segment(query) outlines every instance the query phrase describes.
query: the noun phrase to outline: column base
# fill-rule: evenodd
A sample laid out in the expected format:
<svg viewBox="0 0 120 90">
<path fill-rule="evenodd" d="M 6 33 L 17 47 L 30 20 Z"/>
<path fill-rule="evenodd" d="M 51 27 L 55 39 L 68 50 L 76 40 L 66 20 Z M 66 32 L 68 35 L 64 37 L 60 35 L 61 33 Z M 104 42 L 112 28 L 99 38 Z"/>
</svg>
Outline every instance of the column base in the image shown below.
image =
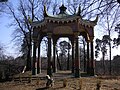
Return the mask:
<svg viewBox="0 0 120 90">
<path fill-rule="evenodd" d="M 52 68 L 47 68 L 47 75 L 52 76 Z"/>
<path fill-rule="evenodd" d="M 94 68 L 91 68 L 90 71 L 90 76 L 94 76 L 95 74 Z"/>
<path fill-rule="evenodd" d="M 37 74 L 41 73 L 41 69 L 39 67 L 37 70 Z"/>
<path fill-rule="evenodd" d="M 32 75 L 37 75 L 37 68 L 33 68 L 32 71 Z"/>
<path fill-rule="evenodd" d="M 71 73 L 74 73 L 74 67 L 72 67 Z"/>
<path fill-rule="evenodd" d="M 90 68 L 87 68 L 87 73 L 89 76 L 90 72 Z"/>
<path fill-rule="evenodd" d="M 56 67 L 53 68 L 53 73 L 56 73 L 57 71 Z"/>
</svg>

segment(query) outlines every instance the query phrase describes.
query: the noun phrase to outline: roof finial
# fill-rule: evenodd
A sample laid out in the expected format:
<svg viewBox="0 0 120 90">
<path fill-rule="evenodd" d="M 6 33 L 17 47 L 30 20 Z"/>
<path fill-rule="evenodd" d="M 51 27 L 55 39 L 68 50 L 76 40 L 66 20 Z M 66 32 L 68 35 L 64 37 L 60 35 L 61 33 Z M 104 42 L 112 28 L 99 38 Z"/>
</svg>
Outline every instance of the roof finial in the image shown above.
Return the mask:
<svg viewBox="0 0 120 90">
<path fill-rule="evenodd" d="M 59 8 L 60 10 L 60 14 L 64 14 L 65 13 L 67 8 L 62 4 L 63 5 Z"/>
<path fill-rule="evenodd" d="M 77 15 L 80 16 L 81 16 L 81 7 L 79 3 L 79 5 Z"/>
<path fill-rule="evenodd" d="M 44 13 L 43 11 L 44 17 L 45 17 L 49 16 L 47 14 L 46 5 L 44 5 Z"/>
<path fill-rule="evenodd" d="M 96 19 L 93 21 L 97 23 L 99 18 L 99 14 L 97 14 Z"/>
<path fill-rule="evenodd" d="M 99 18 L 99 14 L 97 14 L 96 19 L 93 21 L 91 22 L 95 22 L 93 23 L 97 24 Z"/>
</svg>

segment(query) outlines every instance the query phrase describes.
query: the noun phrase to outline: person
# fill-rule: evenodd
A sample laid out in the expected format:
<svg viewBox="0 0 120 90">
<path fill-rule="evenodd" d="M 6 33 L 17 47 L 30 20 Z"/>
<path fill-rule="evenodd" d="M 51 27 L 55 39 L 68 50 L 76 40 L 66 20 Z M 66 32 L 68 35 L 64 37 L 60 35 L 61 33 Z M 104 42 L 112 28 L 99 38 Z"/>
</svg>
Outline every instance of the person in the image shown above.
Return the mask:
<svg viewBox="0 0 120 90">
<path fill-rule="evenodd" d="M 48 75 L 46 75 L 47 82 L 46 85 L 47 88 L 51 86 L 52 88 L 53 84 L 53 78 L 52 78 Z"/>
</svg>

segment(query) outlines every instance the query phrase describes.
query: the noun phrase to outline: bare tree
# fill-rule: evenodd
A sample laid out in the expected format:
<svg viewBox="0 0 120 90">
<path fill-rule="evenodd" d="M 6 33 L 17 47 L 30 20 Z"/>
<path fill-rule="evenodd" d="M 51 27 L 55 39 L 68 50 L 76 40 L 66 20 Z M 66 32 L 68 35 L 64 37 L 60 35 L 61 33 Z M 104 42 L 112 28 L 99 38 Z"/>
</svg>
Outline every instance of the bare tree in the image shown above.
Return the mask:
<svg viewBox="0 0 120 90">
<path fill-rule="evenodd" d="M 16 40 L 20 42 L 18 42 L 19 44 L 17 45 L 22 45 L 19 43 L 23 42 L 23 39 L 26 43 L 27 53 L 27 70 L 30 70 L 31 64 L 31 56 L 32 40 L 32 30 L 31 23 L 34 21 L 39 21 L 43 19 L 44 18 L 43 13 L 43 5 L 46 5 L 47 7 L 47 11 L 50 11 L 51 8 L 53 8 L 53 14 L 57 14 L 58 13 L 58 9 L 60 4 L 55 0 L 19 0 L 18 2 L 18 6 L 16 7 L 12 6 L 12 5 L 7 3 L 6 6 L 7 6 L 10 13 L 9 14 L 12 18 L 13 16 L 13 21 L 11 25 L 15 27 L 14 38 Z M 90 19 L 97 15 L 98 13 L 100 16 L 100 14 L 104 15 L 106 11 L 107 10 L 112 8 L 116 6 L 117 5 L 117 1 L 113 0 L 108 0 L 107 4 L 104 0 L 83 0 L 67 0 L 68 8 L 69 13 L 73 14 L 77 13 L 78 8 L 76 7 L 81 6 L 81 11 L 79 13 L 83 18 Z"/>
<path fill-rule="evenodd" d="M 96 38 L 96 43 L 95 50 L 96 48 L 95 55 L 97 59 L 99 55 L 99 51 L 103 52 L 102 53 L 102 56 L 103 58 L 102 57 L 103 63 L 102 62 L 103 66 L 104 73 L 105 75 L 105 56 L 107 53 L 107 44 L 108 46 L 110 42 L 108 41 L 111 41 L 111 37 L 110 39 L 109 35 L 104 35 L 102 39 L 103 40 L 97 39 Z"/>
<path fill-rule="evenodd" d="M 27 70 L 30 70 L 31 68 L 31 56 L 32 40 L 32 30 L 31 23 L 36 20 L 38 21 L 39 20 L 43 19 L 43 6 L 44 4 L 48 4 L 49 7 L 50 0 L 45 0 L 47 1 L 41 0 L 19 0 L 18 3 L 18 7 L 14 7 L 10 4 L 6 4 L 6 6 L 7 6 L 10 13 L 9 14 L 12 18 L 13 16 L 14 23 L 13 21 L 11 25 L 15 27 L 16 26 L 15 30 L 13 36 L 14 34 L 14 41 L 15 39 L 20 46 L 21 44 L 19 43 L 23 42 L 23 40 L 25 41 L 27 50 L 27 65 L 26 63 L 27 67 Z M 18 9 L 15 9 L 16 8 Z"/>
<path fill-rule="evenodd" d="M 116 24 L 117 22 L 118 24 L 120 17 L 119 19 L 120 14 L 119 11 L 120 13 L 119 5 L 115 7 L 113 6 L 115 5 L 109 5 L 110 8 L 105 10 L 106 12 L 106 16 L 105 14 L 103 18 L 105 19 L 101 22 L 104 22 L 104 24 L 101 24 L 105 32 L 106 30 L 107 32 L 107 33 L 111 39 L 112 34 L 111 34 L 114 30 L 114 28 Z M 111 55 L 112 51 L 111 48 L 112 46 L 111 41 L 113 40 L 109 39 L 109 54 L 110 66 L 109 70 L 110 76 L 112 72 L 111 71 L 112 66 L 111 65 Z M 107 1 L 107 3 L 108 3 L 108 2 Z M 113 9 L 113 7 L 114 7 L 114 8 Z M 115 10 L 114 11 L 114 9 L 115 9 Z"/>
<path fill-rule="evenodd" d="M 120 0 L 118 0 L 117 1 L 120 5 Z"/>
</svg>

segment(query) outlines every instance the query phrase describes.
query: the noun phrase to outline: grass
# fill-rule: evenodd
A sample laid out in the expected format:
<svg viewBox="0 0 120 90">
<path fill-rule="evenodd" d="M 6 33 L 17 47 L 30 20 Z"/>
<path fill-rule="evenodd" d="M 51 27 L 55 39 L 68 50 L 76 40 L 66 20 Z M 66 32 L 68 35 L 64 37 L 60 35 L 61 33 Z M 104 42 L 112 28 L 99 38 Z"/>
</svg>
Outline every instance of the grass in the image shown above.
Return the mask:
<svg viewBox="0 0 120 90">
<path fill-rule="evenodd" d="M 31 80 L 30 84 L 29 82 L 18 82 L 12 81 L 10 82 L 0 83 L 0 90 L 120 90 L 120 80 L 119 78 L 114 76 L 114 77 L 107 76 L 95 77 L 84 77 L 80 78 L 66 77 L 66 76 L 64 77 L 58 76 L 61 75 L 63 76 L 63 74 L 66 75 L 68 74 L 64 74 L 64 72 L 61 73 L 57 76 L 62 78 L 57 79 L 59 78 L 55 78 L 54 81 L 54 86 L 50 88 L 46 89 L 46 80 L 44 79 L 41 80 L 40 78 L 34 79 L 36 80 Z M 19 75 L 18 75 L 18 77 L 20 76 L 20 79 L 23 75 Z M 30 74 L 29 76 L 32 78 L 32 77 Z"/>
<path fill-rule="evenodd" d="M 55 79 L 55 83 L 53 87 L 48 89 L 49 90 L 120 90 L 120 81 L 118 80 L 105 80 L 93 78 L 66 78 L 68 79 L 56 80 Z M 25 83 L 19 82 L 21 83 L 12 82 L 0 83 L 0 90 L 43 90 L 45 89 L 45 85 L 46 81 L 44 80 L 36 80 L 34 81 L 30 82 L 32 83 Z"/>
</svg>

